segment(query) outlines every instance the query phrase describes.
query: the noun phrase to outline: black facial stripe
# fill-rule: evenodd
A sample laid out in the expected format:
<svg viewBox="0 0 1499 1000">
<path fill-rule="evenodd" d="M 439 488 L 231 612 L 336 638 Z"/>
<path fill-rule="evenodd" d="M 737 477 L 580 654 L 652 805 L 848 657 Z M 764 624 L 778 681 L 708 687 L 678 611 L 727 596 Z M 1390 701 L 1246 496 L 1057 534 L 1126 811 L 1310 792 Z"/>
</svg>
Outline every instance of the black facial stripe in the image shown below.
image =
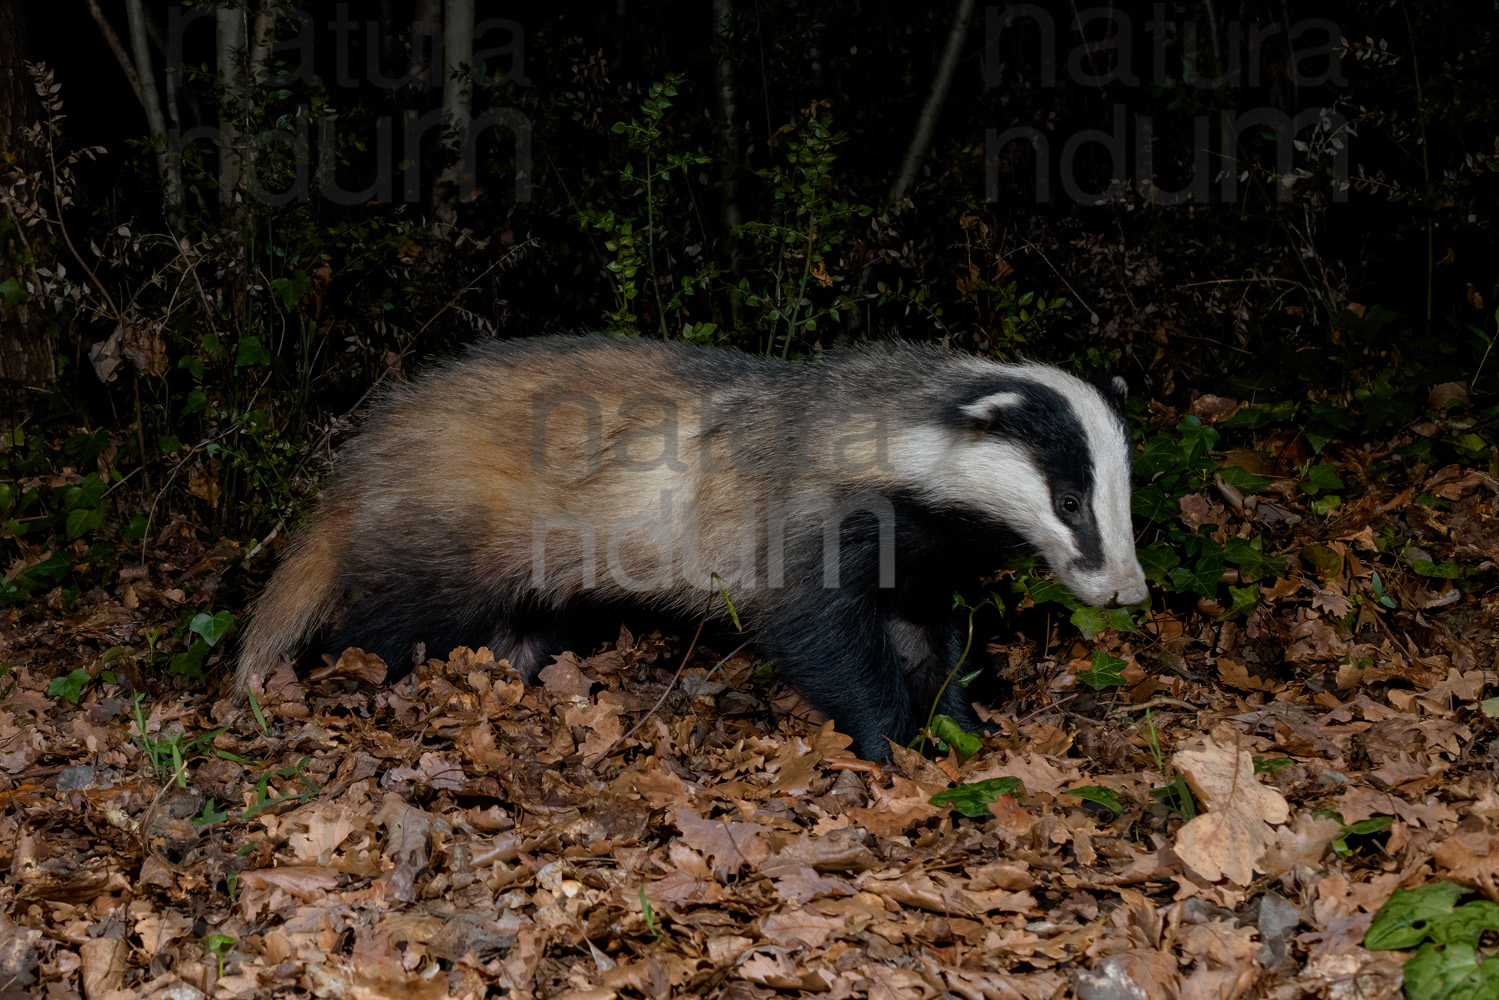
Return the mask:
<svg viewBox="0 0 1499 1000">
<path fill-rule="evenodd" d="M 1057 516 L 1073 531 L 1079 554 L 1070 567 L 1084 572 L 1101 568 L 1104 560 L 1101 536 L 1093 509 L 1095 470 L 1085 431 L 1073 408 L 1061 393 L 1050 387 L 1019 378 L 987 379 L 972 386 L 952 409 L 950 420 L 959 426 L 974 427 L 1012 441 L 1025 448 L 1051 488 L 1051 496 L 1037 501 L 1052 504 Z M 1022 399 L 1018 405 L 997 407 L 987 416 L 974 417 L 963 412 L 963 408 L 997 393 L 1011 393 Z M 1066 495 L 1076 496 L 1082 509 L 1075 516 L 1063 515 L 1057 506 Z"/>
</svg>

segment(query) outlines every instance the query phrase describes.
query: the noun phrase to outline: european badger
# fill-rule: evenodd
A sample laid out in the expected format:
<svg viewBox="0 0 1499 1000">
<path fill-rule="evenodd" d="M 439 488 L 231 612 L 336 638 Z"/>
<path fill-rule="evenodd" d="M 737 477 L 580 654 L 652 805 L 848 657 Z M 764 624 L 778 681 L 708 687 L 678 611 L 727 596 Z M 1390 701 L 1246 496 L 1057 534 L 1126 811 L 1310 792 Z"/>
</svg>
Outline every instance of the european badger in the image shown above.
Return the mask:
<svg viewBox="0 0 1499 1000">
<path fill-rule="evenodd" d="M 1115 607 L 1145 601 L 1147 588 L 1134 552 L 1130 513 L 1131 448 L 1122 412 L 1123 380 L 1083 379 L 1041 364 L 1003 365 L 930 347 L 890 346 L 843 351 L 809 363 L 789 363 L 682 344 L 591 336 L 487 343 L 389 393 L 343 456 L 336 475 L 260 597 L 245 635 L 235 683 L 238 695 L 310 634 L 321 630 L 331 651 L 357 644 L 404 671 L 417 641 L 436 656 L 458 645 L 487 645 L 531 681 L 602 607 L 647 606 L 694 620 L 722 588 L 760 649 L 810 702 L 834 720 L 864 759 L 889 761 L 888 739 L 909 739 L 962 648 L 950 597 L 1017 541 L 1031 544 L 1084 604 Z M 957 684 L 949 685 L 938 708 L 972 729 L 980 724 Z"/>
</svg>

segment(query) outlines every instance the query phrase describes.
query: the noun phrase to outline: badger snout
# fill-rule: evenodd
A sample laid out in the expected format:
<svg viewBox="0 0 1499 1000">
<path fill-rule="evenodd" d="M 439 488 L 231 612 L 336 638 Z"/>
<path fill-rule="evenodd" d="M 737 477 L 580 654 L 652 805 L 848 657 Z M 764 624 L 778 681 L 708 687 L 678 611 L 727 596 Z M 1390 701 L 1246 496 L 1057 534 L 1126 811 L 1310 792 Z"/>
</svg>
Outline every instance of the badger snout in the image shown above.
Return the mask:
<svg viewBox="0 0 1499 1000">
<path fill-rule="evenodd" d="M 1143 576 L 1131 576 L 1121 580 L 1107 580 L 1095 582 L 1069 581 L 1075 597 L 1084 604 L 1091 607 L 1118 608 L 1141 604 L 1148 599 L 1148 590 Z"/>
<path fill-rule="evenodd" d="M 1109 599 L 1102 604 L 1103 607 L 1112 608 L 1131 606 L 1143 603 L 1148 597 L 1148 590 L 1143 579 L 1136 581 L 1132 581 L 1120 588 L 1114 590 Z"/>
</svg>

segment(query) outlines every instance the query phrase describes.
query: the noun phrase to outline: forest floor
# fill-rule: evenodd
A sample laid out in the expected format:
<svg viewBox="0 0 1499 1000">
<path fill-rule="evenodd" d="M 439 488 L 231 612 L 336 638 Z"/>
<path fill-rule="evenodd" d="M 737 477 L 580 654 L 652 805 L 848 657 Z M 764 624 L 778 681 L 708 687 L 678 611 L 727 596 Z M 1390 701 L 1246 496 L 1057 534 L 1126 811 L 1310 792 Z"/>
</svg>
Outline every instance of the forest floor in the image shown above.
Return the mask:
<svg viewBox="0 0 1499 1000">
<path fill-rule="evenodd" d="M 155 626 L 171 627 L 188 601 L 245 561 L 240 547 L 176 522 L 151 540 L 144 563 L 66 601 L 9 613 L 0 632 L 0 774 L 6 776 L 0 842 L 9 870 L 0 889 L 0 996 L 174 997 L 612 997 L 1127 998 L 1393 998 L 1420 934 L 1383 938 L 1405 950 L 1365 949 L 1374 916 L 1398 888 L 1453 882 L 1433 922 L 1467 892 L 1499 900 L 1499 698 L 1496 483 L 1488 469 L 1454 467 L 1367 477 L 1383 445 L 1329 448 L 1348 487 L 1345 504 L 1326 513 L 1279 480 L 1257 507 L 1208 489 L 1181 499 L 1183 523 L 1228 538 L 1262 528 L 1291 569 L 1262 583 L 1253 612 L 1225 621 L 1189 601 L 1165 600 L 1131 632 L 1106 631 L 1086 642 L 1041 614 L 986 650 L 1010 686 L 986 712 L 998 732 L 967 759 L 904 751 L 886 768 L 853 759 L 845 739 L 764 674 L 749 654 L 699 648 L 684 671 L 679 637 L 623 635 L 617 648 L 586 658 L 562 657 L 530 688 L 485 651 L 461 651 L 385 688 L 367 682 L 384 668 L 353 652 L 315 681 L 285 668 L 270 680 L 261 717 L 188 689 L 131 696 Z M 1468 903 L 1472 967 L 1493 941 L 1493 912 Z M 1090 686 L 1100 662 L 1117 665 L 1114 682 Z"/>
</svg>

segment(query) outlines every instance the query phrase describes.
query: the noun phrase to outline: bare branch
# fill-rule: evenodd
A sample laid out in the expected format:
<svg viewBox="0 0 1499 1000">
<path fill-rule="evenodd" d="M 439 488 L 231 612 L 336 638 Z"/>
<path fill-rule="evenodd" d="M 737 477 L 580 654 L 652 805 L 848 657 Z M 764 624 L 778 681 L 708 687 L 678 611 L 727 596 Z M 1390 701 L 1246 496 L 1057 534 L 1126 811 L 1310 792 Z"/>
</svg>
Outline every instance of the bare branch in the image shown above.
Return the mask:
<svg viewBox="0 0 1499 1000">
<path fill-rule="evenodd" d="M 96 0 L 85 0 L 92 16 L 120 65 L 139 102 L 144 106 L 145 100 L 142 91 L 140 78 L 132 61 L 123 43 L 108 21 Z"/>
<path fill-rule="evenodd" d="M 896 209 L 912 187 L 931 140 L 937 119 L 942 111 L 976 7 L 976 0 L 959 0 L 949 37 L 936 75 L 902 163 L 891 197 L 892 207 Z"/>
</svg>

